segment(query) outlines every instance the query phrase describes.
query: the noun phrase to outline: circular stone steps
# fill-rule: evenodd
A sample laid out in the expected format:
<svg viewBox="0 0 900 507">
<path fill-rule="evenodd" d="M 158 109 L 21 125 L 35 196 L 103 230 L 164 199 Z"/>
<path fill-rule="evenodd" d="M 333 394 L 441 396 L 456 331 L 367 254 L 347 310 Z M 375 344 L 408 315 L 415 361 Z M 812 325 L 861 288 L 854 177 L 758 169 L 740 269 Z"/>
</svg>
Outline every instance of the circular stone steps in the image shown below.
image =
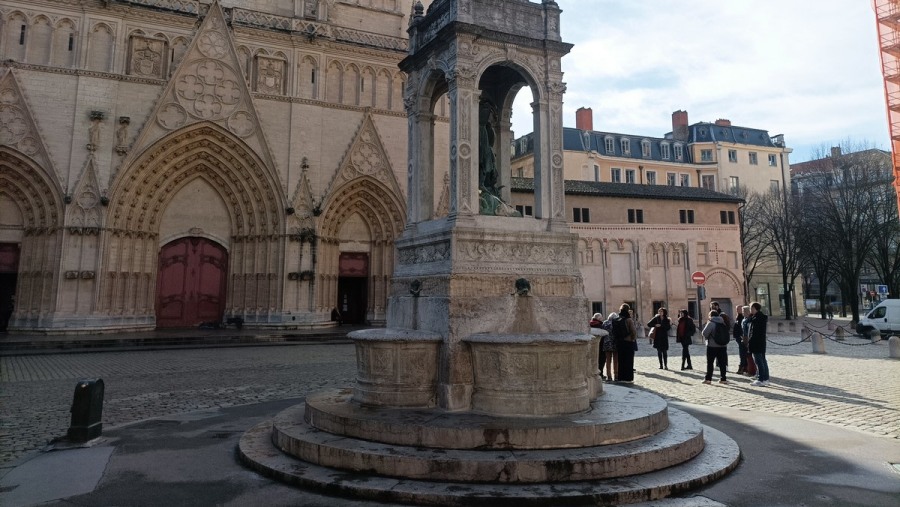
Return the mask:
<svg viewBox="0 0 900 507">
<path fill-rule="evenodd" d="M 635 440 L 659 433 L 667 428 L 669 424 L 666 401 L 656 396 L 647 396 L 641 390 L 614 386 L 592 403 L 590 412 L 542 418 L 524 417 L 498 417 L 469 412 L 450 412 L 422 409 L 398 409 L 368 407 L 350 402 L 351 389 L 325 391 L 306 397 L 305 421 L 313 427 L 330 433 L 388 444 L 446 449 L 533 449 L 578 448 L 618 443 Z"/>
<path fill-rule="evenodd" d="M 273 443 L 284 452 L 313 464 L 354 472 L 363 472 L 386 476 L 414 479 L 467 482 L 531 483 L 604 479 L 644 473 L 676 465 L 694 457 L 703 450 L 703 429 L 699 421 L 681 411 L 671 410 L 670 426 L 657 434 L 629 442 L 572 449 L 510 450 L 495 449 L 481 450 L 442 449 L 402 446 L 334 435 L 311 427 L 302 420 L 304 405 L 299 405 L 281 412 L 273 421 Z"/>
<path fill-rule="evenodd" d="M 326 432 L 308 425 L 302 420 L 303 407 L 299 405 L 282 412 L 275 419 L 258 425 L 245 433 L 239 444 L 239 457 L 250 467 L 264 474 L 290 484 L 317 489 L 327 493 L 384 501 L 433 505 L 519 505 L 631 503 L 658 499 L 699 487 L 723 476 L 735 468 L 740 460 L 740 450 L 735 442 L 719 431 L 702 425 L 690 415 L 675 409 L 668 409 L 668 427 L 642 439 L 612 444 L 571 449 L 499 450 L 438 449 L 373 442 Z M 607 386 L 603 399 L 609 396 L 631 396 L 638 400 L 660 399 L 653 394 L 618 386 Z M 359 472 L 319 465 L 300 459 L 290 453 L 306 456 L 321 463 L 334 462 L 342 467 L 354 462 L 363 466 Z M 371 463 L 377 463 L 384 471 L 404 477 L 392 477 L 373 471 Z M 471 482 L 451 481 L 446 477 L 459 477 L 460 470 Z M 430 423 L 414 418 L 416 424 L 437 424 L 441 417 Z M 276 446 L 275 441 L 285 445 L 286 453 Z"/>
</svg>

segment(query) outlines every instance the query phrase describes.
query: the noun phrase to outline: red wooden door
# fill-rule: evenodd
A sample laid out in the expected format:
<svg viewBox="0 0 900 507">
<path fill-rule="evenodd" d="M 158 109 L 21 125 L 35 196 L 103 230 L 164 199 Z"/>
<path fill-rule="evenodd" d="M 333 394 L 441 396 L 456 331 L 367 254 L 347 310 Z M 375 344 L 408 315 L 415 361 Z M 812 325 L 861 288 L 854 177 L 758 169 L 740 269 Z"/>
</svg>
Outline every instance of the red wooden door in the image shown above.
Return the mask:
<svg viewBox="0 0 900 507">
<path fill-rule="evenodd" d="M 221 322 L 224 312 L 227 269 L 227 252 L 219 245 L 206 239 L 194 237 L 188 237 L 171 242 L 162 248 L 159 255 L 159 266 L 156 313 L 158 327 L 194 327 L 203 322 Z"/>
</svg>

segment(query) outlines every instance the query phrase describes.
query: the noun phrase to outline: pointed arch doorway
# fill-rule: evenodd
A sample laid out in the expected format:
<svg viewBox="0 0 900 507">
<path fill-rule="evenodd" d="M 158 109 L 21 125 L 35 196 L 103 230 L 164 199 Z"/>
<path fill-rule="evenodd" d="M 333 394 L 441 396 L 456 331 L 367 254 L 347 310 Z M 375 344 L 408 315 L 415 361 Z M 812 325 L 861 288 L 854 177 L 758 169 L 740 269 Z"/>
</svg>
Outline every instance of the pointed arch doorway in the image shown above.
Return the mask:
<svg viewBox="0 0 900 507">
<path fill-rule="evenodd" d="M 339 263 L 338 292 L 338 307 L 340 311 L 342 323 L 357 324 L 364 324 L 366 320 L 368 304 L 369 272 L 369 253 L 344 252 L 340 254 Z"/>
<path fill-rule="evenodd" d="M 156 312 L 157 328 L 194 327 L 204 322 L 221 322 L 225 312 L 228 254 L 224 247 L 208 239 L 200 237 L 186 237 L 172 241 L 160 248 L 159 259 Z"/>
</svg>

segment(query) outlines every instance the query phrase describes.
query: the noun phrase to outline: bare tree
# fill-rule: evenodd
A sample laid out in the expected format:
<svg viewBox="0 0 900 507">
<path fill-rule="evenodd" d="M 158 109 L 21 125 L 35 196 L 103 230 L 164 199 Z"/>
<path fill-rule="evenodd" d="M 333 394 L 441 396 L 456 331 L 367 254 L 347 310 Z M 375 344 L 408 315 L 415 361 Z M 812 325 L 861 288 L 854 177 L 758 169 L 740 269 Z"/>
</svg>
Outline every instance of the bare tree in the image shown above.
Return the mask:
<svg viewBox="0 0 900 507">
<path fill-rule="evenodd" d="M 765 261 L 769 253 L 765 240 L 765 233 L 766 225 L 761 216 L 762 211 L 760 195 L 752 191 L 745 185 L 741 185 L 730 192 L 744 201 L 738 208 L 740 231 L 740 240 L 742 248 L 742 264 L 744 276 L 744 292 L 748 299 L 752 299 L 750 289 L 752 279 L 756 269 Z"/>
<path fill-rule="evenodd" d="M 873 191 L 884 184 L 883 167 L 871 153 L 875 152 L 884 153 L 879 150 L 867 149 L 846 149 L 843 145 L 841 150 L 831 153 L 831 169 L 821 183 L 805 189 L 805 199 L 815 203 L 822 240 L 835 247 L 836 253 L 835 271 L 840 281 L 845 303 L 849 303 L 854 321 L 859 321 L 859 279 L 881 231 L 873 203 Z"/>
<path fill-rule="evenodd" d="M 868 156 L 872 158 L 869 165 L 879 172 L 881 176 L 881 185 L 876 181 L 875 186 L 870 193 L 874 219 L 880 232 L 876 234 L 873 242 L 871 254 L 868 258 L 868 265 L 879 277 L 888 288 L 889 295 L 895 298 L 900 294 L 900 220 L 898 220 L 897 196 L 893 186 L 893 177 L 891 173 L 890 154 L 874 149 Z"/>
<path fill-rule="evenodd" d="M 779 264 L 782 280 L 785 318 L 789 320 L 795 315 L 793 282 L 803 271 L 803 262 L 801 238 L 802 219 L 798 198 L 780 189 L 763 195 L 759 197 L 760 206 L 759 219 L 764 225 L 762 235 L 762 243 L 770 249 L 772 257 Z"/>
<path fill-rule="evenodd" d="M 804 272 L 814 275 L 819 284 L 817 298 L 819 302 L 819 308 L 822 318 L 827 318 L 827 307 L 830 303 L 827 296 L 828 288 L 832 282 L 837 281 L 836 269 L 838 253 L 836 246 L 827 239 L 827 231 L 821 227 L 821 216 L 817 206 L 817 201 L 807 194 L 800 194 L 798 198 L 799 210 L 801 223 L 799 232 L 801 260 Z M 808 297 L 812 296 L 810 287 L 806 287 L 805 291 Z"/>
</svg>

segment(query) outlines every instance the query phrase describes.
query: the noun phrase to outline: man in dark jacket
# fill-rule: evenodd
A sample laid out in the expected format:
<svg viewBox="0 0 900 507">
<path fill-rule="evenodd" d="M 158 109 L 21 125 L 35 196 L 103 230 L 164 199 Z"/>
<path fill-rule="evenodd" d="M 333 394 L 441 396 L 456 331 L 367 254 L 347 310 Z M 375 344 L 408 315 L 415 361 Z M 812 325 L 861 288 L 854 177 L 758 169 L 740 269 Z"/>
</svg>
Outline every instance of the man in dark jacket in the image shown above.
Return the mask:
<svg viewBox="0 0 900 507">
<path fill-rule="evenodd" d="M 749 337 L 748 350 L 752 355 L 758 371 L 758 379 L 750 384 L 753 386 L 767 386 L 769 383 L 769 370 L 765 354 L 767 338 L 766 332 L 767 322 L 767 317 L 761 310 L 761 305 L 757 301 L 750 304 L 750 312 Z"/>
</svg>

